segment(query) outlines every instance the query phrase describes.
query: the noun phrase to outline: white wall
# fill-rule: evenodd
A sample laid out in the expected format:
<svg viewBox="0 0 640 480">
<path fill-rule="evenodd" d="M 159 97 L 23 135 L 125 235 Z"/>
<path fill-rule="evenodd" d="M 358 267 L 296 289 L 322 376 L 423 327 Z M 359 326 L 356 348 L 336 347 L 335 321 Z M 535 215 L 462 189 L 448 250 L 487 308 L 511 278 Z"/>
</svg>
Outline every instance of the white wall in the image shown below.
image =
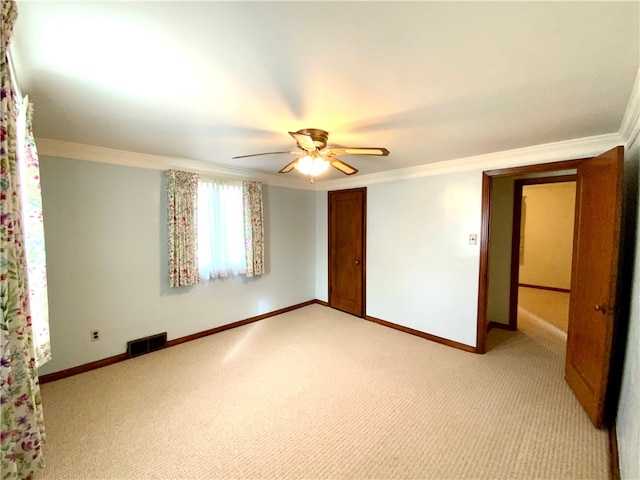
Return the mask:
<svg viewBox="0 0 640 480">
<path fill-rule="evenodd" d="M 328 302 L 328 193 L 324 191 L 316 192 L 316 266 L 315 270 L 316 280 L 316 299 Z"/>
<path fill-rule="evenodd" d="M 616 421 L 621 478 L 630 480 L 640 478 L 640 335 L 640 222 L 636 224 L 635 249 L 635 261 L 633 274 L 630 313 L 626 351 L 618 411 Z M 640 161 L 640 140 L 637 136 L 635 141 L 627 150 L 625 157 L 625 173 L 634 175 L 636 179 L 627 178 L 626 183 L 632 187 L 628 189 L 627 205 L 632 205 L 637 213 L 638 201 L 638 165 Z"/>
<path fill-rule="evenodd" d="M 194 287 L 172 288 L 168 286 L 166 210 L 166 183 L 165 172 L 81 161 L 41 157 L 41 171 L 48 272 L 50 315 L 53 359 L 40 369 L 40 374 L 46 374 L 122 353 L 128 340 L 166 331 L 170 340 L 286 307 L 315 298 L 315 192 L 265 186 L 264 193 L 267 274 L 253 278 L 241 277 L 213 280 Z M 90 342 L 89 333 L 91 329 L 101 329 L 102 340 Z"/>
<path fill-rule="evenodd" d="M 475 347 L 476 335 L 479 253 L 479 245 L 469 246 L 468 233 L 479 233 L 481 209 L 481 172 L 475 171 L 370 185 L 367 189 L 367 247 L 366 314 L 381 319 Z M 317 238 L 327 239 L 327 193 L 322 191 L 317 197 Z M 324 253 L 327 249 L 326 240 L 318 250 L 316 274 L 319 280 L 317 293 L 326 296 L 327 259 Z"/>
</svg>

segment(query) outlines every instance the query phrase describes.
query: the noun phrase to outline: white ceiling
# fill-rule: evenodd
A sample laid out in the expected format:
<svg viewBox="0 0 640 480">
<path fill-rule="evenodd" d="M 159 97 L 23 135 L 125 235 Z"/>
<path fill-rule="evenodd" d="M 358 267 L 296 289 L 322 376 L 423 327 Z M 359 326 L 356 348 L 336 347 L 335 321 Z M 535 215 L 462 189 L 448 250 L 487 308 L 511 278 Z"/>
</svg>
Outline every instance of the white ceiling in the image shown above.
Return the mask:
<svg viewBox="0 0 640 480">
<path fill-rule="evenodd" d="M 11 48 L 21 89 L 29 94 L 36 107 L 35 130 L 36 137 L 248 168 L 274 173 L 295 157 L 279 155 L 232 160 L 233 155 L 293 149 L 294 143 L 286 132 L 303 128 L 320 128 L 330 131 L 330 146 L 386 146 L 392 153 L 387 157 L 341 157 L 365 174 L 577 138 L 617 132 L 630 97 L 640 58 L 639 2 L 204 2 L 22 2 Z M 324 179 L 341 178 L 336 171 Z"/>
</svg>

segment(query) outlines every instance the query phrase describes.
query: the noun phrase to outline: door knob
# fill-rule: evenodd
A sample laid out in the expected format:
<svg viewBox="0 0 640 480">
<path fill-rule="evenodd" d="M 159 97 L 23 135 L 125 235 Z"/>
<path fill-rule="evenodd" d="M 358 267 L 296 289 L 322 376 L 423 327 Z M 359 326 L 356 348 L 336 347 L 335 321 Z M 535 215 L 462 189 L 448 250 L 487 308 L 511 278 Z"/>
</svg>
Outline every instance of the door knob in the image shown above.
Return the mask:
<svg viewBox="0 0 640 480">
<path fill-rule="evenodd" d="M 600 305 L 596 304 L 594 307 L 594 310 L 602 313 L 605 314 L 607 313 L 607 306 L 604 304 Z"/>
<path fill-rule="evenodd" d="M 360 263 L 359 260 L 356 260 L 355 263 L 357 265 L 361 264 Z"/>
</svg>

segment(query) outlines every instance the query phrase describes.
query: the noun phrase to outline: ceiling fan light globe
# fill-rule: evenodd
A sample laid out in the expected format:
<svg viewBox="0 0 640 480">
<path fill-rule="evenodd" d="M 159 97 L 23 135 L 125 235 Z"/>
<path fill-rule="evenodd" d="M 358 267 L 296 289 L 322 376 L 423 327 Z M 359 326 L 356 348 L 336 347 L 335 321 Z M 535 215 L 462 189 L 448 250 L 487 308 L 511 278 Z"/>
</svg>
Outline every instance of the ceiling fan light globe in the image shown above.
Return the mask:
<svg viewBox="0 0 640 480">
<path fill-rule="evenodd" d="M 321 174 L 327 171 L 330 165 L 330 163 L 324 159 L 319 157 L 314 160 L 314 169 L 315 175 Z"/>
<path fill-rule="evenodd" d="M 325 172 L 329 167 L 330 163 L 324 159 L 320 157 L 313 157 L 308 155 L 299 159 L 295 167 L 302 173 L 306 175 L 315 176 L 319 175 Z"/>
</svg>

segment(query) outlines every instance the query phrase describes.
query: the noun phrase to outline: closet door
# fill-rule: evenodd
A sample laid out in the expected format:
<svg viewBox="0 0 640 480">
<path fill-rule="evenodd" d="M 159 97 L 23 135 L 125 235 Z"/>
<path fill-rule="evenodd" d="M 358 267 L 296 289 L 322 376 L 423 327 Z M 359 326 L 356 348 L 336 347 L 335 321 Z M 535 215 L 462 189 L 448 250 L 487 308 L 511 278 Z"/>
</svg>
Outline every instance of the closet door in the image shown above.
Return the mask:
<svg viewBox="0 0 640 480">
<path fill-rule="evenodd" d="M 328 275 L 329 285 L 329 306 L 360 317 L 365 317 L 365 296 L 366 198 L 366 188 L 354 189 L 328 192 L 329 218 L 329 225 L 328 229 L 329 237 L 329 271 Z"/>
</svg>

